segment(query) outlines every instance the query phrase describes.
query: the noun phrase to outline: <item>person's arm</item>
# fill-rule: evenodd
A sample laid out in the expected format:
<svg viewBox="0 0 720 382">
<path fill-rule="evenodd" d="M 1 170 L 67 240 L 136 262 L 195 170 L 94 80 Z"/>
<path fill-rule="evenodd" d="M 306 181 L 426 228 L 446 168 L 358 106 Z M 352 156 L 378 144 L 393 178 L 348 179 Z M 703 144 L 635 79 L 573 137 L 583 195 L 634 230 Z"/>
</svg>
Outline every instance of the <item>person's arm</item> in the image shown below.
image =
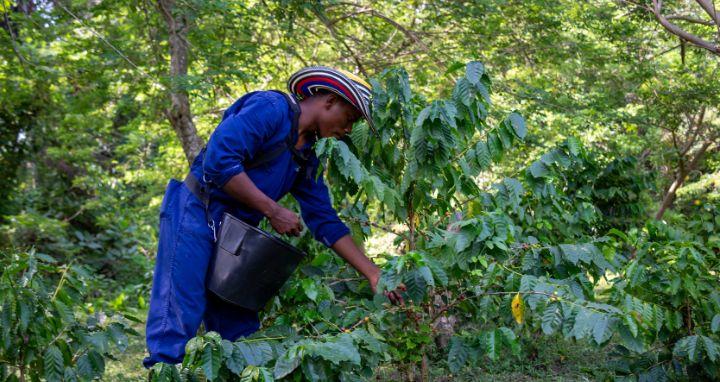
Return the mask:
<svg viewBox="0 0 720 382">
<path fill-rule="evenodd" d="M 368 280 L 373 293 L 377 293 L 377 284 L 381 274 L 380 270 L 363 252 L 353 241 L 348 228 L 338 217 L 336 212 L 332 206 L 328 189 L 324 182 L 322 172 L 316 176 L 318 161 L 315 157 L 311 165 L 315 167 L 309 177 L 303 174 L 296 181 L 291 192 L 300 205 L 304 222 L 313 234 L 315 239 L 332 249 L 341 257 Z M 398 291 L 384 292 L 393 303 L 404 303 Z"/>
<path fill-rule="evenodd" d="M 280 206 L 258 188 L 245 172 L 244 162 L 252 158 L 263 144 L 277 135 L 283 123 L 289 116 L 283 96 L 270 92 L 260 92 L 249 96 L 242 107 L 231 106 L 226 112 L 222 121 L 210 137 L 205 154 L 203 165 L 204 176 L 235 199 L 266 216 L 275 230 L 280 233 L 299 235 L 302 229 L 298 215 Z"/>
<path fill-rule="evenodd" d="M 291 211 L 283 207 L 262 192 L 247 175 L 244 171 L 232 177 L 224 186 L 223 190 L 235 199 L 241 202 L 245 205 L 260 212 L 267 217 L 270 222 L 272 227 L 280 234 L 289 234 L 299 236 L 302 230 L 302 226 L 298 215 Z"/>
<path fill-rule="evenodd" d="M 342 237 L 333 244 L 331 248 L 348 263 L 366 278 L 367 278 L 373 291 L 376 292 L 376 286 L 380 276 L 381 271 L 370 259 L 366 257 L 360 248 L 359 249 L 352 239 L 351 235 L 348 234 Z"/>
<path fill-rule="evenodd" d="M 363 252 L 353 241 L 349 234 L 342 237 L 333 244 L 331 248 L 341 257 L 368 280 L 373 293 L 377 293 L 377 286 L 381 273 L 380 269 L 369 258 L 365 256 Z M 399 292 L 403 287 L 398 290 L 387 292 L 384 294 L 395 304 L 399 303 L 402 304 L 404 303 L 403 299 Z"/>
</svg>

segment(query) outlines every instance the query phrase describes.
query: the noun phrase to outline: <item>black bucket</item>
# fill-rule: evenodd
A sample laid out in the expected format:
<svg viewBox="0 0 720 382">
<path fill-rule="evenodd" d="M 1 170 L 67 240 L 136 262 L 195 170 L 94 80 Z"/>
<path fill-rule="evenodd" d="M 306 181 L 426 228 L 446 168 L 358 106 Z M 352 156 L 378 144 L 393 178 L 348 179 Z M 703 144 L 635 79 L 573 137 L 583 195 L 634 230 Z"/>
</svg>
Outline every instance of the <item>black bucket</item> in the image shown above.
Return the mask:
<svg viewBox="0 0 720 382">
<path fill-rule="evenodd" d="M 302 251 L 266 232 L 225 213 L 223 216 L 214 257 L 209 270 L 207 289 L 223 300 L 238 306 L 255 311 L 261 310 L 272 297 L 276 294 L 291 275 L 305 255 Z"/>
</svg>

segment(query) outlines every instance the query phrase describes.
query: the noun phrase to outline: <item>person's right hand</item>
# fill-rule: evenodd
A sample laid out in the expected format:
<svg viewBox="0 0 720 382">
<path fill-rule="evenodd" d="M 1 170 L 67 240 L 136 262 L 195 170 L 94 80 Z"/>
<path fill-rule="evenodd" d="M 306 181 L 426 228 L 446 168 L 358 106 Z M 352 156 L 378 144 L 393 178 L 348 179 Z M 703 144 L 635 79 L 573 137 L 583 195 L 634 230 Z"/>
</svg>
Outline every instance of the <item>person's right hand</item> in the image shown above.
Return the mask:
<svg viewBox="0 0 720 382">
<path fill-rule="evenodd" d="M 273 229 L 280 234 L 289 234 L 295 236 L 299 236 L 302 230 L 302 226 L 298 215 L 292 211 L 279 205 L 267 216 Z"/>
</svg>

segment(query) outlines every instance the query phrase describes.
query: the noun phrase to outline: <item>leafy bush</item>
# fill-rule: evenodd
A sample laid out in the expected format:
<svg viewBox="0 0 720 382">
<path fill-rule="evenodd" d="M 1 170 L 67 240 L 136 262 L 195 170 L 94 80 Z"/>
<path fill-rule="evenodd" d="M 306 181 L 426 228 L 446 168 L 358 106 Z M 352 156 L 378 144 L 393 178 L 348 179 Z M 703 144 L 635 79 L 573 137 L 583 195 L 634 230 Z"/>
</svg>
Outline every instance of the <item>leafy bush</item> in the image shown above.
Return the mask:
<svg viewBox="0 0 720 382">
<path fill-rule="evenodd" d="M 642 230 L 634 229 L 627 233 L 613 232 L 618 238 L 617 245 L 629 260 L 619 272 L 610 293 L 610 301 L 633 316 L 637 324 L 627 327 L 638 339 L 636 343 L 629 342 L 627 348 L 638 354 L 616 362 L 620 373 L 649 373 L 654 376 L 688 377 L 694 379 L 720 377 L 720 335 L 720 286 L 716 275 L 720 262 L 718 242 L 707 240 L 661 222 L 650 222 Z"/>
<path fill-rule="evenodd" d="M 56 260 L 66 263 L 74 260 L 87 267 L 110 282 L 118 280 L 120 286 L 142 284 L 150 279 L 150 263 L 143 251 L 150 246 L 148 238 L 153 236 L 140 231 L 139 227 L 133 223 L 130 217 L 120 217 L 116 215 L 114 221 L 102 221 L 109 218 L 102 216 L 93 216 L 85 223 L 54 218 L 51 213 L 43 213 L 33 210 L 28 210 L 18 214 L 6 217 L 7 222 L 0 226 L 0 236 L 11 247 L 32 246 L 42 253 L 51 254 Z"/>
<path fill-rule="evenodd" d="M 632 380 L 681 374 L 717 377 L 718 356 L 712 321 L 720 311 L 715 303 L 700 298 L 717 295 L 717 261 L 714 252 L 700 249 L 706 244 L 691 237 L 677 249 L 694 259 L 689 263 L 673 262 L 657 267 L 666 257 L 642 256 L 627 250 L 628 237 L 618 230 L 632 224 L 622 218 L 642 210 L 643 175 L 631 160 L 604 163 L 572 137 L 545 153 L 516 177 L 498 180 L 489 191 L 481 189 L 479 179 L 521 143 L 527 132 L 524 120 L 517 111 L 499 119 L 490 112 L 490 81 L 481 63 L 471 62 L 455 86 L 451 98 L 429 101 L 411 93 L 407 73 L 398 69 L 388 70 L 373 82 L 378 137 L 371 137 L 366 125 L 355 127 L 349 143 L 322 139 L 315 149 L 325 162 L 335 199 L 345 203 L 343 213 L 365 233 L 370 229 L 382 229 L 395 236 L 401 255 L 384 254 L 377 259 L 384 269 L 378 289 L 391 290 L 402 282 L 407 288 L 405 306 L 391 306 L 384 296 L 372 296 L 366 283 L 342 263 L 312 244 L 308 252 L 315 254 L 264 313 L 262 331 L 231 344 L 211 332 L 188 343 L 186 360 L 179 366 L 156 365 L 154 380 L 192 380 L 203 374 L 207 379 L 274 380 L 360 380 L 372 376 L 378 365 L 393 364 L 400 380 L 426 379 L 431 364 L 456 374 L 469 365 L 511 357 L 530 357 L 539 351 L 533 341 L 538 335 L 559 336 L 610 351 L 612 345 L 617 375 Z M 677 318 L 676 309 L 680 306 L 702 311 L 688 331 Z M 670 280 L 682 273 L 701 283 L 679 295 Z M 629 282 L 639 267 L 656 276 Z M 672 362 L 658 354 L 657 344 L 673 350 Z M 625 210 L 607 209 L 615 203 L 626 203 Z M 675 256 L 673 246 L 666 253 Z"/>
<path fill-rule="evenodd" d="M 92 305 L 88 306 L 92 312 L 77 312 L 76 307 L 81 306 L 88 291 L 92 289 L 91 278 L 82 267 L 70 264 L 60 266 L 52 257 L 32 251 L 27 252 L 5 251 L 0 253 L 0 265 L 2 272 L 0 280 L 0 376 L 3 381 L 22 381 L 29 380 L 66 381 L 89 380 L 102 376 L 106 358 L 111 357 L 114 350 L 123 351 L 127 345 L 128 336 L 137 334 L 126 325 L 126 320 L 121 316 L 108 317 L 103 311 L 92 311 Z"/>
</svg>

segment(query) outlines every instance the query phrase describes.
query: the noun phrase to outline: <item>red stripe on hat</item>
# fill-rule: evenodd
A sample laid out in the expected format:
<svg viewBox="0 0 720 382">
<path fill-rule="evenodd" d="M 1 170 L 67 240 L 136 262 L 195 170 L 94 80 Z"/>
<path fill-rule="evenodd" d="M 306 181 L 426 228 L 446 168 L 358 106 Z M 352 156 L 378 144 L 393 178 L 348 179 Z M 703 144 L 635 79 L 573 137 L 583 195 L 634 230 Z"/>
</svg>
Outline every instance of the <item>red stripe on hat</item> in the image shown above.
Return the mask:
<svg viewBox="0 0 720 382">
<path fill-rule="evenodd" d="M 308 82 L 314 81 L 321 82 L 326 82 L 334 85 L 338 87 L 340 91 L 341 91 L 349 98 L 356 108 L 360 109 L 360 104 L 350 91 L 342 84 L 331 78 L 323 76 L 315 76 L 313 77 L 308 77 L 304 79 L 297 83 L 296 87 L 302 90 L 304 84 Z"/>
</svg>

